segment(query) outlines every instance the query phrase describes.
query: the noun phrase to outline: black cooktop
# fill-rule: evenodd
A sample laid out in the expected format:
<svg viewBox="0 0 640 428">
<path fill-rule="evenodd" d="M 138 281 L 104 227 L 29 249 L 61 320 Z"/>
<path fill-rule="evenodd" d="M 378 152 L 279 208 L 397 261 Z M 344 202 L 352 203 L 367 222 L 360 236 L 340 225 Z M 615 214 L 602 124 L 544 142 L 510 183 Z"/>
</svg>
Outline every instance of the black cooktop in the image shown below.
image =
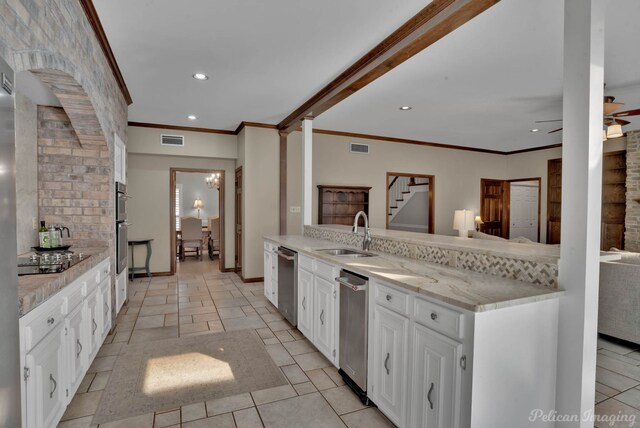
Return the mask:
<svg viewBox="0 0 640 428">
<path fill-rule="evenodd" d="M 76 254 L 70 251 L 58 252 L 38 253 L 31 256 L 18 257 L 18 276 L 28 275 L 49 274 L 60 273 L 84 260 L 88 259 L 91 256 L 85 256 L 81 253 Z"/>
</svg>

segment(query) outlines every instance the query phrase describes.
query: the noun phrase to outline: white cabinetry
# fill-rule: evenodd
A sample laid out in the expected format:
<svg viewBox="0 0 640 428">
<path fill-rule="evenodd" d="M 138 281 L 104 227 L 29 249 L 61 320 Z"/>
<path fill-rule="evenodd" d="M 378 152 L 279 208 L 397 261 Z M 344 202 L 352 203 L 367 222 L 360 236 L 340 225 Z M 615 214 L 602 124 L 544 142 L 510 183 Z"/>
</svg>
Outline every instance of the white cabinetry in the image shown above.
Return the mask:
<svg viewBox="0 0 640 428">
<path fill-rule="evenodd" d="M 115 306 L 116 304 L 115 313 L 117 314 L 119 313 L 127 298 L 127 292 L 128 268 L 126 268 L 118 275 L 116 275 L 115 298 Z"/>
<path fill-rule="evenodd" d="M 312 318 L 313 314 L 312 300 L 312 294 L 314 287 L 314 277 L 312 273 L 303 268 L 298 268 L 298 295 L 297 328 L 302 334 L 309 338 L 313 338 L 313 322 Z"/>
<path fill-rule="evenodd" d="M 55 427 L 77 389 L 111 326 L 110 259 L 106 259 L 43 303 L 20 318 L 20 348 L 23 384 L 22 393 L 22 408 L 23 428 L 42 428 Z"/>
<path fill-rule="evenodd" d="M 49 333 L 45 338 L 25 355 L 25 366 L 23 373 L 26 387 L 28 407 L 26 407 L 27 427 L 49 427 L 56 426 L 58 421 L 64 412 L 66 405 L 65 387 L 64 383 L 66 372 L 64 365 L 64 328 L 61 323 Z"/>
<path fill-rule="evenodd" d="M 412 390 L 411 417 L 410 427 L 438 428 L 453 427 L 459 399 L 456 395 L 460 390 L 460 367 L 458 363 L 462 346 L 463 345 L 416 323 L 412 329 L 413 351 L 413 362 Z"/>
<path fill-rule="evenodd" d="M 373 377 L 372 390 L 373 400 L 392 422 L 400 426 L 404 426 L 405 422 L 407 371 L 407 349 L 409 322 L 408 318 L 392 311 L 380 305 L 375 305 L 373 329 L 375 333 L 373 345 L 372 366 L 368 369 Z"/>
<path fill-rule="evenodd" d="M 277 245 L 268 241 L 265 241 L 264 246 L 264 292 L 265 296 L 274 306 L 278 307 L 278 288 L 277 284 L 278 266 Z"/>
<path fill-rule="evenodd" d="M 325 357 L 337 367 L 338 363 L 339 327 L 339 306 L 338 285 L 334 278 L 338 276 L 339 268 L 301 254 L 298 254 L 298 312 L 297 329 L 308 338 Z"/>
</svg>

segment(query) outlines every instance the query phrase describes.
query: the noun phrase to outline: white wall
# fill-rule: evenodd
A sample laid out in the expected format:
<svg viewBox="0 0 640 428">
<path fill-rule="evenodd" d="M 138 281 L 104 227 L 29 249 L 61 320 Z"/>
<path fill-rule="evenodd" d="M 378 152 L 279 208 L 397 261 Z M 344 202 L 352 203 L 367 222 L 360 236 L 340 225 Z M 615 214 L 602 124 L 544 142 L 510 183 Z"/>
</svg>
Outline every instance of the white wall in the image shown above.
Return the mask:
<svg viewBox="0 0 640 428">
<path fill-rule="evenodd" d="M 181 216 L 187 216 L 198 217 L 198 209 L 192 207 L 196 198 L 201 199 L 204 207 L 200 209 L 200 215 L 203 225 L 207 225 L 208 218 L 219 216 L 219 191 L 215 187 L 210 189 L 206 183 L 206 178 L 211 175 L 204 173 L 182 172 L 176 172 L 176 184 L 182 184 L 182 197 Z"/>
<path fill-rule="evenodd" d="M 326 184 L 371 186 L 369 204 L 370 223 L 372 227 L 386 228 L 386 172 L 397 172 L 430 175 L 434 175 L 434 218 L 435 234 L 456 235 L 452 228 L 453 214 L 456 209 L 469 209 L 479 212 L 480 190 L 480 178 L 506 179 L 506 167 L 505 156 L 466 151 L 439 148 L 314 133 L 313 144 L 314 222 L 317 222 L 317 185 Z M 293 132 L 288 139 L 288 172 L 287 185 L 293 187 L 288 190 L 288 206 L 300 206 L 300 193 L 298 188 L 301 174 L 300 157 L 301 132 Z M 288 233 L 301 233 L 301 220 L 299 214 L 288 213 Z M 349 142 L 368 143 L 371 152 L 367 155 L 349 153 Z"/>
<path fill-rule="evenodd" d="M 128 139 L 127 148 L 130 153 L 142 153 L 175 156 L 186 156 L 216 158 L 234 159 L 238 157 L 237 146 L 237 136 L 233 135 L 164 129 L 147 128 L 143 127 L 128 126 Z M 160 144 L 161 134 L 182 135 L 185 137 L 185 145 L 181 147 L 165 146 Z"/>
<path fill-rule="evenodd" d="M 237 166 L 243 166 L 243 244 L 242 277 L 246 279 L 258 278 L 263 276 L 263 247 L 262 240 L 263 236 L 279 234 L 279 136 L 277 130 L 253 127 L 245 127 L 238 137 L 239 156 Z"/>
</svg>

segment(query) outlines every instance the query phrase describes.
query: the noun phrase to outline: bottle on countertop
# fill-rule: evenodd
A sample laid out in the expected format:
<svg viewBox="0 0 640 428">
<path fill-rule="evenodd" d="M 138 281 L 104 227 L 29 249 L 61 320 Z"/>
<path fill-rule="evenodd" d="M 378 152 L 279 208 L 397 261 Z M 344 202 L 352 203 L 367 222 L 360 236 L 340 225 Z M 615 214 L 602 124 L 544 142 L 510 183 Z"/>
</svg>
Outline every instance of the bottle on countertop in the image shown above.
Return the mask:
<svg viewBox="0 0 640 428">
<path fill-rule="evenodd" d="M 48 228 L 45 225 L 45 221 L 41 221 L 40 223 L 39 236 L 39 243 L 40 247 L 45 248 L 50 248 L 50 237 Z"/>
</svg>

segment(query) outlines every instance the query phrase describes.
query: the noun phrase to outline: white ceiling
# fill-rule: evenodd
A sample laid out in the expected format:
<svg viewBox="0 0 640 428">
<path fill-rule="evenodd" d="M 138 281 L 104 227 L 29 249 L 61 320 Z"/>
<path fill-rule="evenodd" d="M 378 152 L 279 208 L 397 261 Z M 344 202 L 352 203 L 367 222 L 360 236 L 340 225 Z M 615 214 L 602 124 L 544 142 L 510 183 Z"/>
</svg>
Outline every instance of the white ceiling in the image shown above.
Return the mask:
<svg viewBox="0 0 640 428">
<path fill-rule="evenodd" d="M 562 127 L 561 123 L 534 124 L 536 120 L 558 119 L 562 117 L 563 2 L 558 0 L 504 0 L 459 29 L 317 118 L 313 125 L 319 128 L 404 138 L 465 146 L 508 151 L 560 143 L 562 132 L 551 134 L 545 132 Z M 606 51 L 605 68 L 606 94 L 615 96 L 617 101 L 627 103 L 623 110 L 640 108 L 640 51 L 635 44 L 640 38 L 640 27 L 636 24 L 640 13 L 640 2 L 636 0 L 607 1 Z M 629 118 L 633 122 L 624 129 L 640 129 L 640 118 Z M 397 108 L 403 105 L 413 106 L 412 110 L 403 112 Z M 540 132 L 530 133 L 531 128 L 540 128 Z"/>
<path fill-rule="evenodd" d="M 135 121 L 234 130 L 242 120 L 277 124 L 360 57 L 429 3 L 425 0 L 326 0 L 320 1 L 278 0 L 93 0 L 97 11 L 133 99 L 129 112 L 129 121 Z M 210 76 L 209 81 L 199 82 L 190 77 L 197 72 L 204 72 Z M 197 122 L 185 119 L 190 113 L 198 116 Z"/>
<path fill-rule="evenodd" d="M 349 0 L 302 1 L 286 0 L 214 0 L 93 0 L 133 99 L 128 120 L 232 130 L 242 121 L 277 123 L 427 4 L 426 0 Z M 547 134 L 548 130 L 561 127 L 561 123 L 535 124 L 536 120 L 562 118 L 562 70 L 563 2 L 559 0 L 505 0 L 315 119 L 314 127 L 508 151 L 560 143 L 563 133 Z M 640 14 L 640 0 L 616 0 L 607 2 L 606 93 L 627 104 L 623 109 L 640 108 L 640 51 L 634 42 L 640 39 L 640 26 L 635 25 Z M 207 82 L 196 82 L 190 75 L 201 70 L 211 76 Z M 639 117 L 624 129 L 640 129 Z M 397 108 L 408 104 L 414 109 L 403 113 Z M 188 114 L 198 115 L 197 122 L 186 119 Z M 541 132 L 531 133 L 530 128 L 540 128 Z"/>
</svg>

